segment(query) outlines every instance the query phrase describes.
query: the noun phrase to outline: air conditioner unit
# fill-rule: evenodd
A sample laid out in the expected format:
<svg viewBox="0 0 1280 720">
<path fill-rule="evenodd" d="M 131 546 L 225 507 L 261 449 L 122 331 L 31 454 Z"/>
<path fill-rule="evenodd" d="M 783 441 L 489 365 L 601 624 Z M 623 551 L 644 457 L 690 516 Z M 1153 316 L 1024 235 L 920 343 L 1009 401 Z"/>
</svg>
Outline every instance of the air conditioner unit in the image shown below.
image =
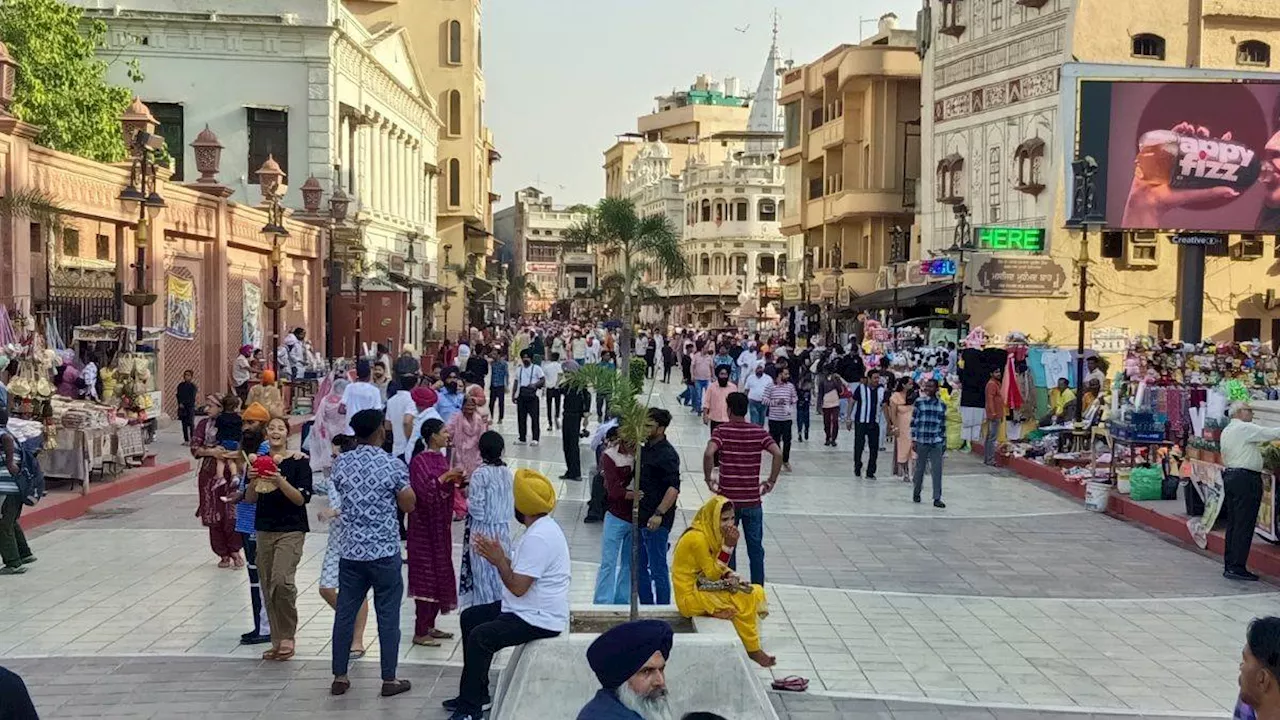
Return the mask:
<svg viewBox="0 0 1280 720">
<path fill-rule="evenodd" d="M 1244 260 L 1249 260 L 1260 259 L 1263 255 L 1264 249 L 1264 244 L 1262 240 L 1255 236 L 1243 236 L 1240 243 L 1236 245 L 1232 248 L 1232 255 L 1233 259 Z"/>
<path fill-rule="evenodd" d="M 1158 236 L 1153 232 L 1138 232 L 1130 234 L 1124 243 L 1122 261 L 1125 267 L 1132 269 L 1140 269 L 1158 267 L 1160 246 L 1158 242 Z"/>
</svg>

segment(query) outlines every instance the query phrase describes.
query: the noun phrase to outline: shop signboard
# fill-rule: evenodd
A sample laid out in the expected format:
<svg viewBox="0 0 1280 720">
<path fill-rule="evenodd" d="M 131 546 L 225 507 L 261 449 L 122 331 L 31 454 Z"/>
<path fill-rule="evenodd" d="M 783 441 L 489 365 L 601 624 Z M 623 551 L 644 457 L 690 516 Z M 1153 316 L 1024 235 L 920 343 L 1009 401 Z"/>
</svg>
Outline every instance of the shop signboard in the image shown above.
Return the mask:
<svg viewBox="0 0 1280 720">
<path fill-rule="evenodd" d="M 981 226 L 974 229 L 978 249 L 1003 252 L 1010 251 L 1016 251 L 1032 253 L 1043 253 L 1045 246 L 1045 230 L 1037 228 L 1020 228 Z"/>
<path fill-rule="evenodd" d="M 934 259 L 921 261 L 919 266 L 921 274 L 927 277 L 944 277 L 955 276 L 957 273 L 957 264 L 955 260 L 951 258 L 936 258 Z"/>
<path fill-rule="evenodd" d="M 782 286 L 782 297 L 785 302 L 799 302 L 802 298 L 802 286 L 798 283 L 787 283 Z"/>
<path fill-rule="evenodd" d="M 812 302 L 820 298 L 821 298 L 821 284 L 816 281 L 811 281 L 809 284 L 809 297 Z"/>
<path fill-rule="evenodd" d="M 840 287 L 840 278 L 837 274 L 822 279 L 821 284 L 821 297 L 824 299 L 832 299 L 836 298 Z"/>
<path fill-rule="evenodd" d="M 1118 327 L 1100 327 L 1091 330 L 1091 348 L 1096 352 L 1102 354 L 1116 354 L 1126 352 L 1128 344 L 1128 332 L 1126 328 Z"/>
<path fill-rule="evenodd" d="M 553 262 L 527 262 L 525 265 L 525 272 L 529 274 L 533 274 L 554 275 L 558 273 L 558 265 Z"/>
<path fill-rule="evenodd" d="M 1176 245 L 1217 247 L 1225 245 L 1227 238 L 1226 234 L 1218 233 L 1208 233 L 1200 232 L 1198 233 L 1178 233 L 1169 236 L 1170 242 Z"/>
<path fill-rule="evenodd" d="M 1058 297 L 1066 294 L 1066 287 L 1069 276 L 1067 271 L 1057 260 L 1042 256 L 979 256 L 972 265 L 977 269 L 966 273 L 966 287 L 972 294 L 1005 297 Z"/>
<path fill-rule="evenodd" d="M 764 287 L 759 290 L 758 296 L 762 304 L 767 302 L 781 299 L 781 288 L 777 287 Z"/>
<path fill-rule="evenodd" d="M 837 306 L 842 308 L 850 305 L 852 298 L 851 289 L 846 287 L 841 287 L 839 291 Z"/>
<path fill-rule="evenodd" d="M 1280 232 L 1280 173 L 1268 171 L 1268 148 L 1280 145 L 1280 83 L 1272 79 L 1233 77 L 1207 82 L 1202 71 L 1172 76 L 1166 81 L 1083 78 L 1079 90 L 1079 154 L 1094 157 L 1099 164 L 1098 209 L 1110 228 L 1130 230 L 1182 229 L 1186 231 L 1270 233 Z"/>
</svg>

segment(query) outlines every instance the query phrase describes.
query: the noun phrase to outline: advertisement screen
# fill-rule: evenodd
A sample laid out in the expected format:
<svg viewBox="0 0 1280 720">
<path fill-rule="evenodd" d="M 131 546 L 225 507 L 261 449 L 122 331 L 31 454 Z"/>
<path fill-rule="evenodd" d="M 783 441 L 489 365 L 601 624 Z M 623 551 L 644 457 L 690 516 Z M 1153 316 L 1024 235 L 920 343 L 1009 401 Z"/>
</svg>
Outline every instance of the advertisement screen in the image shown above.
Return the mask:
<svg viewBox="0 0 1280 720">
<path fill-rule="evenodd" d="M 1082 89 L 1081 144 L 1098 160 L 1105 177 L 1103 197 L 1099 197 L 1108 227 L 1131 230 L 1176 230 L 1274 233 L 1280 230 L 1280 83 L 1087 81 Z"/>
</svg>

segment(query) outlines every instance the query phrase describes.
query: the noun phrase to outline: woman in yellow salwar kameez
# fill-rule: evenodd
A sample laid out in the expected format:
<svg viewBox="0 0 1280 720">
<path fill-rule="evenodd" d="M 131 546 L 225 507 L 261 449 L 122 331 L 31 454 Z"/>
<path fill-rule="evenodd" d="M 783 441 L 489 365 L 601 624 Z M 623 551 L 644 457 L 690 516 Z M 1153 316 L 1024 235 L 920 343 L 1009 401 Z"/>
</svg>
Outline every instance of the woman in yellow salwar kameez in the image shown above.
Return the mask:
<svg viewBox="0 0 1280 720">
<path fill-rule="evenodd" d="M 686 617 L 708 616 L 731 620 L 750 658 L 762 666 L 771 668 L 777 659 L 761 650 L 758 625 L 759 619 L 767 615 L 766 595 L 763 586 L 749 584 L 728 569 L 728 561 L 740 536 L 735 525 L 733 503 L 719 495 L 710 498 L 696 514 L 690 526 L 677 541 L 671 568 L 673 592 L 679 612 Z"/>
</svg>

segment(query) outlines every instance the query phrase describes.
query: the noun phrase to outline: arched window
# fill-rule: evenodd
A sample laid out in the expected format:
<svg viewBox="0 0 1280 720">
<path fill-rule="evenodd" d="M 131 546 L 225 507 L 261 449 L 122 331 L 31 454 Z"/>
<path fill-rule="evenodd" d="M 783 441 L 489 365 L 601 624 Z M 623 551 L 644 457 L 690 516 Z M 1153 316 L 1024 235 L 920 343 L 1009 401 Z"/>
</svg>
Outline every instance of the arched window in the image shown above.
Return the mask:
<svg viewBox="0 0 1280 720">
<path fill-rule="evenodd" d="M 763 222 L 771 222 L 776 221 L 777 215 L 777 211 L 776 202 L 771 198 L 765 198 L 760 200 L 758 207 L 758 219 Z"/>
<path fill-rule="evenodd" d="M 964 158 L 956 153 L 942 159 L 937 166 L 936 186 L 938 201 L 947 204 L 957 204 L 963 200 L 963 180 Z"/>
<path fill-rule="evenodd" d="M 715 222 L 719 224 L 723 222 L 727 219 L 726 214 L 727 204 L 722 200 L 718 199 L 713 202 L 713 214 Z"/>
<path fill-rule="evenodd" d="M 701 202 L 701 222 L 710 222 L 712 217 L 711 214 L 711 203 L 709 199 L 703 199 Z"/>
<path fill-rule="evenodd" d="M 1265 42 L 1250 40 L 1239 44 L 1238 49 L 1237 62 L 1242 65 L 1270 67 L 1271 47 Z"/>
<path fill-rule="evenodd" d="M 448 64 L 458 65 L 462 64 L 462 28 L 461 23 L 457 20 L 451 20 L 448 24 Z"/>
<path fill-rule="evenodd" d="M 461 168 L 459 159 L 453 158 L 448 161 L 448 203 L 450 207 L 458 207 L 461 203 Z"/>
<path fill-rule="evenodd" d="M 448 122 L 447 132 L 451 136 L 460 136 L 462 133 L 462 118 L 461 95 L 460 91 L 456 90 L 450 90 L 446 95 L 447 114 Z"/>
<path fill-rule="evenodd" d="M 1132 56 L 1140 58 L 1160 60 L 1164 60 L 1166 56 L 1166 43 L 1164 38 L 1158 35 L 1147 33 L 1143 33 L 1132 37 Z"/>
<path fill-rule="evenodd" d="M 747 265 L 748 259 L 745 254 L 737 254 L 730 257 L 731 271 L 733 275 L 744 276 L 747 274 Z"/>
<path fill-rule="evenodd" d="M 747 199 L 734 199 L 733 204 L 734 210 L 730 218 L 735 221 L 745 221 L 749 220 L 749 205 Z"/>
<path fill-rule="evenodd" d="M 787 257 L 784 253 L 777 256 L 777 273 L 781 279 L 787 279 Z"/>
<path fill-rule="evenodd" d="M 1044 188 L 1042 172 L 1042 165 L 1045 148 L 1045 143 L 1040 138 L 1034 138 L 1019 145 L 1014 153 L 1017 172 L 1017 180 L 1016 189 L 1027 194 L 1038 195 Z"/>
<path fill-rule="evenodd" d="M 710 255 L 706 253 L 703 253 L 700 258 L 699 267 L 699 275 L 707 276 L 711 274 L 711 266 Z"/>
<path fill-rule="evenodd" d="M 762 255 L 758 257 L 758 272 L 763 275 L 772 275 L 776 274 L 776 260 L 774 256 L 770 255 Z"/>
</svg>

